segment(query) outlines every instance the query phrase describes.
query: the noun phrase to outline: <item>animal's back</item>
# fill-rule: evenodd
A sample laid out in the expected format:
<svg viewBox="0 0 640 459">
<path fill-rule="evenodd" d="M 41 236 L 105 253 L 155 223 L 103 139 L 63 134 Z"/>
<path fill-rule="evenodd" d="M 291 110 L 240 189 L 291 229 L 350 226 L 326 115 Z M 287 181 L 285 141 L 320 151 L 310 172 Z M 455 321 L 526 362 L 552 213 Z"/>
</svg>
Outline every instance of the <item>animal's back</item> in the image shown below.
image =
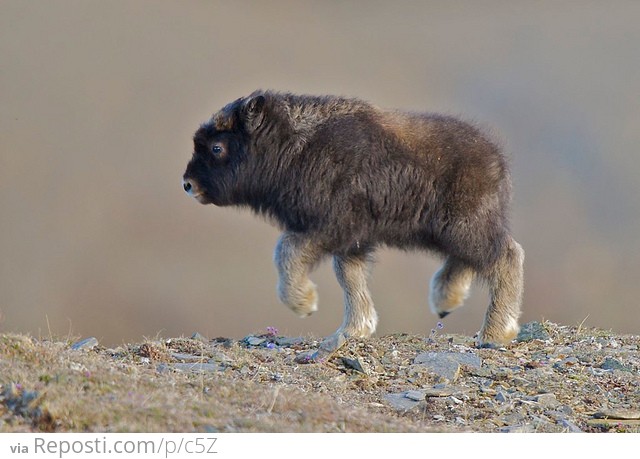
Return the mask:
<svg viewBox="0 0 640 459">
<path fill-rule="evenodd" d="M 496 143 L 476 127 L 452 117 L 428 114 L 383 111 L 366 104 L 354 105 L 352 109 L 330 116 L 318 126 L 302 153 L 302 176 L 308 177 L 311 186 L 326 200 L 326 204 L 316 203 L 311 207 L 322 210 L 317 219 L 320 237 L 327 238 L 334 252 L 347 251 L 356 246 L 373 246 L 381 244 L 403 248 L 417 247 L 446 252 L 453 250 L 475 265 L 493 262 L 494 246 L 507 232 L 507 217 L 496 220 L 496 216 L 506 215 L 505 208 L 511 198 L 507 164 Z M 460 232 L 468 236 L 461 239 Z"/>
</svg>

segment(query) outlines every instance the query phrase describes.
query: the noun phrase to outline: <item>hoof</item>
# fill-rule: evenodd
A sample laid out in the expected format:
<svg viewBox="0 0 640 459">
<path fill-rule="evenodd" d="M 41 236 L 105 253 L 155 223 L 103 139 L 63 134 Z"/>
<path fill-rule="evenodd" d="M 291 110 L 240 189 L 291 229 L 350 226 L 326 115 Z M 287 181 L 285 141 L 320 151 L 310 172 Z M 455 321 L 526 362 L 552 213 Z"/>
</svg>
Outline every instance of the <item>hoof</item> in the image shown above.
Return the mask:
<svg viewBox="0 0 640 459">
<path fill-rule="evenodd" d="M 347 334 L 343 332 L 338 332 L 324 339 L 317 350 L 300 354 L 295 358 L 295 362 L 304 364 L 311 363 L 320 363 L 326 361 L 333 356 L 333 355 L 339 348 L 343 346 L 347 339 Z"/>
<path fill-rule="evenodd" d="M 443 318 L 450 314 L 450 311 L 442 311 L 438 313 L 438 317 L 442 319 Z"/>
</svg>

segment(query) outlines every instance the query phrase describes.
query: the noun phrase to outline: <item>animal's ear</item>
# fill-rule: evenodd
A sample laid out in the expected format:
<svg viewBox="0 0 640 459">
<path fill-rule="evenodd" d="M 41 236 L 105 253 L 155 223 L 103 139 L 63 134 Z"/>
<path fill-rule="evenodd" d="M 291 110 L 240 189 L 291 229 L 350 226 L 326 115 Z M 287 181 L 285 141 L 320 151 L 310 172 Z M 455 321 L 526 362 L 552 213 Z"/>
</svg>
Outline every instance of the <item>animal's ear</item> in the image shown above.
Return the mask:
<svg viewBox="0 0 640 459">
<path fill-rule="evenodd" d="M 247 109 L 249 113 L 253 114 L 257 114 L 261 112 L 264 106 L 265 102 L 265 95 L 255 95 L 248 100 L 246 104 Z"/>
</svg>

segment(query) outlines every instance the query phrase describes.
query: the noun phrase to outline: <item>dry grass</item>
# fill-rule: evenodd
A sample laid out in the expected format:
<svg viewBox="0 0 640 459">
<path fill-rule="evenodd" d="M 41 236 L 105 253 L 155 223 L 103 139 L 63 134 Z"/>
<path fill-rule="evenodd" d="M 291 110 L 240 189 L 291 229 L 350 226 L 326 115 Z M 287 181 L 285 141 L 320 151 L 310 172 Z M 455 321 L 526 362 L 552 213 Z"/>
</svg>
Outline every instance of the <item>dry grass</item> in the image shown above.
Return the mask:
<svg viewBox="0 0 640 459">
<path fill-rule="evenodd" d="M 565 431 L 569 422 L 585 431 L 638 431 L 632 422 L 598 423 L 593 414 L 603 410 L 637 409 L 640 401 L 638 337 L 615 335 L 607 331 L 545 323 L 550 340 L 516 343 L 506 350 L 474 350 L 468 337 L 441 335 L 429 338 L 401 334 L 350 342 L 340 354 L 324 364 L 302 365 L 294 362 L 295 355 L 318 344 L 311 339 L 288 346 L 270 344 L 275 337 L 264 334 L 265 342 L 253 347 L 242 341 L 218 340 L 207 342 L 187 338 L 155 339 L 114 349 L 71 350 L 69 341 L 39 340 L 24 335 L 0 334 L 0 431 L 72 431 L 76 432 L 169 431 L 279 432 L 284 431 L 356 432 L 417 431 L 497 431 L 506 427 L 523 426 L 536 431 Z M 484 360 L 481 369 L 463 371 L 458 381 L 445 383 L 424 366 L 412 364 L 416 354 L 426 351 L 473 352 Z M 429 397 L 409 411 L 395 410 L 385 399 L 385 394 L 446 386 L 449 396 Z M 218 365 L 220 371 L 176 371 L 175 364 L 181 362 Z M 553 393 L 558 405 L 546 408 L 534 400 L 537 394 Z M 624 371 L 599 369 L 605 358 L 614 358 L 625 366 Z M 364 369 L 363 373 L 348 367 L 341 357 L 356 359 Z M 498 392 L 506 394 L 506 401 L 496 399 Z"/>
</svg>

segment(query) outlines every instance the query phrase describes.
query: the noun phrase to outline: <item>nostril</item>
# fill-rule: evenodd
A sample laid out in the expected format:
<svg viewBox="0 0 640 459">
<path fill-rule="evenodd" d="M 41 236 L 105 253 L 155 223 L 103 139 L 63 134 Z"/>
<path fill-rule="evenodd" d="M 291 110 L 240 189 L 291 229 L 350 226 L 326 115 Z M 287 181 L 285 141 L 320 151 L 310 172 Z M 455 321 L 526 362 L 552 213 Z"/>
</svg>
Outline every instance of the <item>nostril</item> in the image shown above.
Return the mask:
<svg viewBox="0 0 640 459">
<path fill-rule="evenodd" d="M 183 182 L 183 187 L 186 193 L 190 192 L 192 188 L 192 184 L 187 180 L 186 180 L 184 181 Z"/>
</svg>

